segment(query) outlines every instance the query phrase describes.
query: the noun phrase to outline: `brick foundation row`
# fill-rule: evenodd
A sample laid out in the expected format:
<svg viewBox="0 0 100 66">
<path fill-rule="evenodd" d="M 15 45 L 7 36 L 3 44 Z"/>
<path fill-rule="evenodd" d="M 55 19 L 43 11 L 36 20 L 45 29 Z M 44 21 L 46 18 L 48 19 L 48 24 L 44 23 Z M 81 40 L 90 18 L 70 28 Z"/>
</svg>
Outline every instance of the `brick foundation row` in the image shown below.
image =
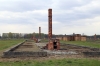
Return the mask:
<svg viewBox="0 0 100 66">
<path fill-rule="evenodd" d="M 84 56 L 91 57 L 100 57 L 100 51 L 98 52 L 83 52 Z"/>
<path fill-rule="evenodd" d="M 85 46 L 81 46 L 70 44 L 62 44 L 60 45 L 65 47 L 68 46 L 74 47 L 72 46 L 77 47 L 86 49 L 90 49 L 92 51 L 100 51 L 100 49 L 98 48 L 93 48 Z"/>
<path fill-rule="evenodd" d="M 10 48 L 3 52 L 3 57 L 42 57 L 47 56 L 47 52 L 41 51 L 34 52 L 28 51 L 22 51 L 24 52 L 20 51 L 13 51 L 16 49 L 20 46 L 26 42 L 29 42 L 27 41 L 28 40 L 24 41 L 23 42 L 16 45 Z"/>
<path fill-rule="evenodd" d="M 14 52 L 8 51 L 10 52 L 4 52 L 3 58 L 4 57 L 43 57 L 47 56 L 47 52 Z"/>
</svg>

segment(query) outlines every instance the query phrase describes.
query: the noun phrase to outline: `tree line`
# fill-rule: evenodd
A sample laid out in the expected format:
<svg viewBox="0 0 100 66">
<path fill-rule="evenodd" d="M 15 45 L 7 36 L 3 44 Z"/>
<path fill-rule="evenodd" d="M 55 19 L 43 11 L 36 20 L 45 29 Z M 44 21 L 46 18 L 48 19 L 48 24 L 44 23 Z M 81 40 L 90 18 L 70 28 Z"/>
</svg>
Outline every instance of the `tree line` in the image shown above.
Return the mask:
<svg viewBox="0 0 100 66">
<path fill-rule="evenodd" d="M 48 38 L 48 34 L 41 33 L 41 37 L 39 34 L 40 33 L 14 33 L 10 32 L 8 33 L 2 33 L 2 37 L 1 35 L 0 38 L 5 39 L 19 39 L 20 38 L 29 39 L 33 38 L 33 37 L 42 39 L 46 38 L 47 39 Z M 55 35 L 52 36 L 55 37 Z"/>
<path fill-rule="evenodd" d="M 40 33 L 14 33 L 10 32 L 8 33 L 2 33 L 2 35 L 0 35 L 0 38 L 5 39 L 12 39 L 16 38 L 17 39 L 21 38 L 30 39 L 34 37 L 37 38 L 45 39 L 44 38 L 48 39 L 48 34 L 41 33 L 41 38 L 39 34 Z M 55 38 L 59 36 L 59 37 L 68 36 L 65 34 L 66 35 L 59 34 L 61 35 L 57 35 L 53 34 L 52 37 L 53 38 Z M 87 38 L 92 38 L 93 40 L 94 36 L 95 35 L 89 36 L 86 35 Z M 100 38 L 100 35 L 96 35 L 96 38 Z"/>
</svg>

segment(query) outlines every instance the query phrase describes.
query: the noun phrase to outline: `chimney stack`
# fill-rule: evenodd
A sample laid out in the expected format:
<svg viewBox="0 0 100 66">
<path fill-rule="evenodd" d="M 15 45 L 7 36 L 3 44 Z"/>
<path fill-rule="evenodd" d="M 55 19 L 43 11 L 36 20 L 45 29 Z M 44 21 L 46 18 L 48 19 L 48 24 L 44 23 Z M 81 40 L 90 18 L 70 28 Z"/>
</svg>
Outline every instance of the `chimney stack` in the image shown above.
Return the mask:
<svg viewBox="0 0 100 66">
<path fill-rule="evenodd" d="M 48 38 L 51 39 L 52 39 L 52 9 L 48 9 Z"/>
<path fill-rule="evenodd" d="M 41 40 L 41 27 L 39 27 L 39 37 Z"/>
</svg>

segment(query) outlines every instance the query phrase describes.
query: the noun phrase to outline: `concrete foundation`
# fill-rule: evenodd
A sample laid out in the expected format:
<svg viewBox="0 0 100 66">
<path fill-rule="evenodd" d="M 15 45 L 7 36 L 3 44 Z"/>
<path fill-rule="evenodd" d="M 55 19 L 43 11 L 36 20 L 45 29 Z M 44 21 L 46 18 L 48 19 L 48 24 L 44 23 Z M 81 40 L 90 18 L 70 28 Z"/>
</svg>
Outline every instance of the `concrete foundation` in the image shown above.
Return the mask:
<svg viewBox="0 0 100 66">
<path fill-rule="evenodd" d="M 100 51 L 93 51 L 89 52 L 83 52 L 84 56 L 91 57 L 100 57 Z"/>
<path fill-rule="evenodd" d="M 82 55 L 89 57 L 100 57 L 100 49 L 98 48 L 94 48 L 82 46 L 80 46 L 69 44 L 63 44 L 62 46 L 61 44 L 61 49 L 59 50 L 66 50 L 67 52 L 70 51 L 76 52 L 77 54 Z"/>
<path fill-rule="evenodd" d="M 37 47 L 36 43 L 35 45 L 33 41 L 25 41 L 23 42 L 18 44 L 12 47 L 4 52 L 3 53 L 3 57 L 43 57 L 47 56 L 47 52 L 41 51 L 41 49 Z"/>
<path fill-rule="evenodd" d="M 25 51 L 27 52 L 23 51 L 25 52 L 15 52 L 7 51 L 9 52 L 4 52 L 3 58 L 4 57 L 43 57 L 47 56 L 47 52 L 31 52 Z"/>
<path fill-rule="evenodd" d="M 27 41 L 25 41 L 14 46 L 4 52 L 3 53 L 3 57 L 44 57 L 52 55 L 82 55 L 86 57 L 100 57 L 100 49 L 98 48 L 94 48 L 82 46 L 79 46 L 71 44 L 60 44 L 60 49 L 58 45 L 58 49 L 57 46 L 55 50 L 54 48 L 55 48 L 51 40 L 51 44 L 50 45 L 53 45 L 51 46 L 50 47 L 49 44 L 46 43 L 35 43 L 31 40 L 32 41 L 29 40 Z M 49 47 L 49 51 L 48 48 L 43 48 L 45 47 Z M 49 46 L 45 46 L 47 45 Z"/>
</svg>

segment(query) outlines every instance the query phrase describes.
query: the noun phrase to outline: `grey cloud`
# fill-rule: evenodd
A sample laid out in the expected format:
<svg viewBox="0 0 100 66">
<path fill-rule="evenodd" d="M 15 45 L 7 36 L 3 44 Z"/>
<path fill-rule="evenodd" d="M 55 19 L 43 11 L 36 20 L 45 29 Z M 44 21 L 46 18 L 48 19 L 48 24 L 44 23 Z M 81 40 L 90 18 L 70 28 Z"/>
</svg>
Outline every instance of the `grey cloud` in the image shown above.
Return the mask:
<svg viewBox="0 0 100 66">
<path fill-rule="evenodd" d="M 92 0 L 55 0 L 58 2 L 56 3 L 55 3 L 58 10 L 60 9 L 61 11 L 61 9 L 66 10 L 71 9 L 75 7 L 82 6 L 90 3 Z"/>
<path fill-rule="evenodd" d="M 29 24 L 28 19 L 18 18 L 20 19 L 5 19 L 7 20 L 3 19 L 0 19 L 0 23 L 1 22 L 4 24 L 28 24 L 28 22 Z"/>
<path fill-rule="evenodd" d="M 41 1 L 43 0 L 11 0 L 13 1 L 9 0 L 11 1 L 5 0 L 5 1 L 1 1 L 0 4 L 0 10 L 3 11 L 20 11 L 18 12 L 23 11 L 27 11 L 34 10 L 45 9 L 49 7 L 50 7 L 51 1 L 49 0 L 50 1 L 46 0 Z"/>
<path fill-rule="evenodd" d="M 100 15 L 100 7 L 94 7 L 96 8 L 91 8 L 89 11 L 89 13 L 93 14 L 91 15 L 96 15 L 96 16 Z"/>
<path fill-rule="evenodd" d="M 53 19 L 54 21 L 60 21 L 60 22 L 64 22 L 65 23 L 65 22 L 71 22 L 76 20 L 79 20 L 80 19 L 92 18 L 96 16 L 100 15 L 99 13 L 100 13 L 100 8 L 97 8 L 97 7 L 90 7 L 90 8 L 88 8 L 84 11 L 83 10 L 76 10 L 74 9 L 75 7 L 80 8 L 87 5 L 88 6 L 88 4 L 91 4 L 91 6 L 92 6 L 91 2 L 93 2 L 94 0 L 64 0 L 62 1 L 62 0 L 58 0 L 59 2 L 57 2 L 59 4 L 55 6 L 58 8 L 57 10 L 56 9 L 54 11 L 56 13 L 56 12 L 59 12 L 56 14 L 53 15 Z M 72 13 L 66 13 L 67 10 L 71 10 L 72 11 Z M 57 7 L 57 6 L 59 6 Z M 59 7 L 59 8 L 58 7 Z M 62 11 L 61 10 L 62 10 Z M 64 13 L 65 12 L 65 13 Z"/>
</svg>

